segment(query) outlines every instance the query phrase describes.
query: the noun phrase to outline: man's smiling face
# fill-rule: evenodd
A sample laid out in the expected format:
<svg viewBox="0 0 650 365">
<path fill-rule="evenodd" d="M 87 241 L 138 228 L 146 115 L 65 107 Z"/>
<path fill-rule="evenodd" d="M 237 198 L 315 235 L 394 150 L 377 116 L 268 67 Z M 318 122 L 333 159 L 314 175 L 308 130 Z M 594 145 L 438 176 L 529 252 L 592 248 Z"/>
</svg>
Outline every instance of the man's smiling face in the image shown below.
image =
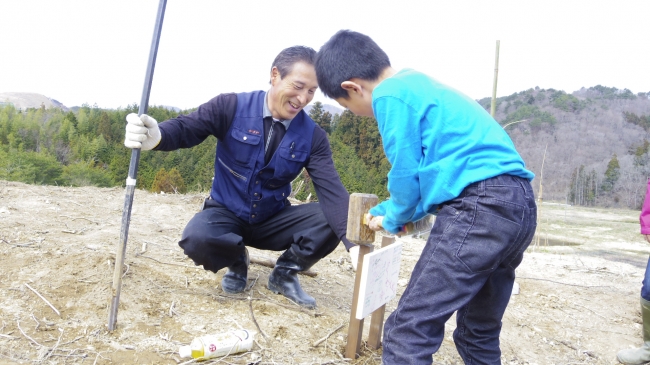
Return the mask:
<svg viewBox="0 0 650 365">
<path fill-rule="evenodd" d="M 282 120 L 289 120 L 294 118 L 298 112 L 311 102 L 318 87 L 317 79 L 314 66 L 304 62 L 296 62 L 289 73 L 282 78 L 277 67 L 273 67 L 271 74 L 271 88 L 269 92 L 268 102 L 268 106 L 274 118 Z"/>
</svg>

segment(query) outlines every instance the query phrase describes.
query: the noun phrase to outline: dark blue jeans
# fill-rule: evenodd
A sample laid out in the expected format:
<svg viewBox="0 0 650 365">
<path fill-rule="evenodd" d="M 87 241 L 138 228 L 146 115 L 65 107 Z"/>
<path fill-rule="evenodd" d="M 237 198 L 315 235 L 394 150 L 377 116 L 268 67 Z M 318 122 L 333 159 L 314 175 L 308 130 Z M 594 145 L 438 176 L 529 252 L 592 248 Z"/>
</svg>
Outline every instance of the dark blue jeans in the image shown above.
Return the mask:
<svg viewBox="0 0 650 365">
<path fill-rule="evenodd" d="M 499 341 L 503 315 L 510 297 L 515 277 L 515 269 L 523 260 L 523 253 L 532 240 L 536 227 L 537 214 L 533 191 L 529 182 L 525 179 L 508 175 L 502 175 L 467 186 L 458 197 L 442 204 L 429 238 L 413 271 L 408 285 L 395 310 L 386 321 L 384 335 L 383 365 L 431 364 L 433 354 L 439 349 L 444 337 L 445 322 L 456 312 L 457 327 L 453 335 L 457 349 L 466 364 L 501 364 Z"/>
<path fill-rule="evenodd" d="M 645 272 L 644 278 L 642 284 L 641 293 L 641 297 L 647 301 L 650 301 L 650 258 L 649 258 Z"/>
</svg>

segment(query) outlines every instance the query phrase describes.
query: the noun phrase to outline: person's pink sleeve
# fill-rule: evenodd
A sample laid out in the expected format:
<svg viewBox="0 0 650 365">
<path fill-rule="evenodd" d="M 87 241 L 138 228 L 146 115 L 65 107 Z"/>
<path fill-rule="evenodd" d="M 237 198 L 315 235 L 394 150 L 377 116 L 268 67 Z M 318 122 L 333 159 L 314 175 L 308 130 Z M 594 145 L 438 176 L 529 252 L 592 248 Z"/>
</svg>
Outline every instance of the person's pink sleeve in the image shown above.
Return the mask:
<svg viewBox="0 0 650 365">
<path fill-rule="evenodd" d="M 641 234 L 650 234 L 650 180 L 648 180 L 647 190 L 643 206 L 641 212 L 640 216 L 640 220 Z"/>
</svg>

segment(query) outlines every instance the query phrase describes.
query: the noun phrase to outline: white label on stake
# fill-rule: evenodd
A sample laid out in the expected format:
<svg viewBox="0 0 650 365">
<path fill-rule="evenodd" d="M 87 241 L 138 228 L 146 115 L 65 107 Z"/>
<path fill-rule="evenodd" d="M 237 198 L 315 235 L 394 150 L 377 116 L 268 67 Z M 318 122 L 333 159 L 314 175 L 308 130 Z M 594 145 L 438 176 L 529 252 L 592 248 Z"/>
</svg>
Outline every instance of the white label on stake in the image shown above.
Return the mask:
<svg viewBox="0 0 650 365">
<path fill-rule="evenodd" d="M 396 241 L 395 243 L 370 253 L 364 255 L 359 292 L 358 303 L 356 310 L 356 319 L 363 319 L 370 314 L 396 296 L 403 242 Z"/>
</svg>

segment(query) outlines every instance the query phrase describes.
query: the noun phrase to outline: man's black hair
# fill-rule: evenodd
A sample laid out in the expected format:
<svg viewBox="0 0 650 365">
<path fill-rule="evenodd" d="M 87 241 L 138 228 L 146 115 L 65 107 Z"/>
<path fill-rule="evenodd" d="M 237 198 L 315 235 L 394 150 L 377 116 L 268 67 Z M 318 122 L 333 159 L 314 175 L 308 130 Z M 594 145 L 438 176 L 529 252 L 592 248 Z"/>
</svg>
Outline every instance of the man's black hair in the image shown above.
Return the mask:
<svg viewBox="0 0 650 365">
<path fill-rule="evenodd" d="M 292 71 L 294 64 L 298 62 L 303 62 L 313 66 L 314 64 L 316 56 L 316 51 L 310 47 L 300 46 L 294 46 L 282 50 L 276 57 L 272 65 L 271 70 L 275 67 L 277 67 L 280 73 L 280 77 L 283 78 Z"/>
<path fill-rule="evenodd" d="M 349 99 L 348 93 L 341 86 L 342 82 L 355 78 L 371 81 L 377 80 L 384 69 L 391 66 L 388 56 L 370 37 L 360 33 L 348 30 L 340 30 L 325 43 L 319 50 L 316 60 L 315 65 L 319 87 L 326 96 L 335 99 L 340 98 Z"/>
</svg>

